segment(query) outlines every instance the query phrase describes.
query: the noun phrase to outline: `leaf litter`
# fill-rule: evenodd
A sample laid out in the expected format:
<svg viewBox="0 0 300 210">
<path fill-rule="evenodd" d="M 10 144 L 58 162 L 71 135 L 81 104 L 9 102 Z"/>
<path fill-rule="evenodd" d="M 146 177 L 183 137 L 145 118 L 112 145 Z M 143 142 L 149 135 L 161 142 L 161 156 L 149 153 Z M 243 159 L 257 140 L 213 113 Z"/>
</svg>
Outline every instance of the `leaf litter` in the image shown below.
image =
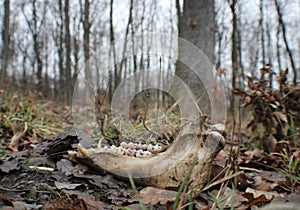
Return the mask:
<svg viewBox="0 0 300 210">
<path fill-rule="evenodd" d="M 129 183 L 118 179 L 108 174 L 95 171 L 86 164 L 68 155 L 67 151 L 75 149 L 76 144 L 85 140 L 78 138 L 72 127 L 71 121 L 63 119 L 59 116 L 66 116 L 70 120 L 70 108 L 66 107 L 62 109 L 52 103 L 34 98 L 33 94 L 17 98 L 16 93 L 11 97 L 4 97 L 8 99 L 1 104 L 1 115 L 0 134 L 1 143 L 0 154 L 0 205 L 2 209 L 108 209 L 126 207 L 133 209 L 140 209 L 139 201 Z M 243 148 L 232 163 L 232 152 L 237 150 L 239 137 L 234 136 L 235 141 L 227 143 L 226 147 L 219 153 L 213 164 L 211 177 L 205 188 L 199 197 L 191 201 L 195 209 L 209 209 L 216 204 L 213 195 L 224 209 L 229 209 L 233 204 L 235 209 L 248 209 L 263 206 L 269 203 L 278 205 L 299 203 L 300 181 L 299 167 L 300 159 L 299 147 L 300 143 L 299 135 L 300 113 L 299 101 L 300 89 L 283 82 L 279 91 L 266 89 L 265 82 L 248 77 L 249 91 L 236 89 L 235 93 L 245 100 L 245 109 L 253 110 L 253 118 L 248 124 L 248 128 L 242 129 L 242 136 L 246 139 L 240 147 Z M 136 186 L 142 201 L 146 208 L 163 209 L 171 209 L 177 194 L 175 190 L 164 190 L 151 187 Z M 33 102 L 38 108 L 31 107 Z M 177 133 L 172 130 L 167 133 Z M 279 81 L 286 81 L 283 77 Z M 249 136 L 249 129 L 253 130 Z M 228 136 L 228 140 L 232 137 Z"/>
</svg>

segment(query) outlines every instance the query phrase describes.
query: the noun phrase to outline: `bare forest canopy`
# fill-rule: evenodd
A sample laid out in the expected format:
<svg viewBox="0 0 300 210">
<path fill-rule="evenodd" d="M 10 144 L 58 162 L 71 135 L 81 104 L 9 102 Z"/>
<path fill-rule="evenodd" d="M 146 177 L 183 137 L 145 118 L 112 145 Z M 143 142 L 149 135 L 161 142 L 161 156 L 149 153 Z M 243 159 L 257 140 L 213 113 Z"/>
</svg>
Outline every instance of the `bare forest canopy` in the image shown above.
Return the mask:
<svg viewBox="0 0 300 210">
<path fill-rule="evenodd" d="M 115 62 L 116 52 L 121 56 L 125 46 L 117 49 L 112 43 L 116 40 L 147 32 L 158 32 L 173 35 L 180 35 L 180 26 L 179 21 L 186 12 L 182 1 L 169 0 L 165 1 L 149 0 L 129 1 L 98 0 L 94 1 L 84 0 L 21 0 L 1 0 L 0 16 L 2 32 L 0 42 L 1 54 L 0 83 L 1 87 L 35 87 L 46 96 L 53 97 L 66 103 L 70 103 L 78 74 L 86 68 L 90 68 L 94 75 L 84 75 L 88 78 L 95 77 L 97 83 L 108 85 L 114 90 L 122 79 L 133 73 L 144 69 L 159 68 L 175 73 L 176 59 L 152 54 L 139 54 L 124 58 L 120 58 L 121 62 Z M 299 82 L 300 54 L 300 2 L 296 0 L 285 1 L 281 0 L 258 0 L 254 1 L 240 0 L 214 0 L 215 22 L 195 21 L 196 17 L 189 17 L 187 22 L 180 23 L 193 27 L 208 25 L 214 30 L 214 58 L 213 63 L 217 72 L 224 77 L 228 88 L 243 88 L 246 84 L 245 76 L 260 77 L 259 69 L 269 65 L 278 76 L 287 68 L 289 69 L 289 80 L 294 83 Z M 178 48 L 176 40 L 169 40 L 171 44 L 167 45 L 173 50 Z M 274 87 L 279 87 L 270 73 L 270 84 Z M 106 70 L 110 73 L 103 77 L 99 72 Z M 150 52 L 152 43 L 143 43 L 145 48 L 149 47 Z M 126 48 L 133 48 L 133 42 L 128 42 Z M 107 90 L 103 87 L 99 91 Z M 197 33 L 192 36 L 197 37 Z"/>
</svg>

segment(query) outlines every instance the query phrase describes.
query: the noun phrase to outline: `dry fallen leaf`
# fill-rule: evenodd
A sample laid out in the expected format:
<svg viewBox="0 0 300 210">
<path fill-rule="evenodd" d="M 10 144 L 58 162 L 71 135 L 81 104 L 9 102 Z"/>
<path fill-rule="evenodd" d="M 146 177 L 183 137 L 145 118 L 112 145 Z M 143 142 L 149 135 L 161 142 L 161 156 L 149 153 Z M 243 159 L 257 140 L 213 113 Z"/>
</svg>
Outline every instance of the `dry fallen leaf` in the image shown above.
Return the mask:
<svg viewBox="0 0 300 210">
<path fill-rule="evenodd" d="M 177 193 L 176 191 L 165 190 L 152 187 L 146 187 L 139 192 L 139 194 L 143 203 L 146 204 L 154 205 L 161 204 L 165 204 L 169 202 L 174 202 L 176 197 Z"/>
<path fill-rule="evenodd" d="M 61 172 L 67 176 L 69 176 L 73 174 L 75 171 L 76 173 L 76 169 L 73 165 L 72 162 L 66 159 L 62 159 L 56 163 L 57 169 L 61 171 Z"/>
<path fill-rule="evenodd" d="M 269 152 L 273 152 L 275 149 L 277 142 L 276 138 L 271 134 L 267 137 L 263 138 L 263 147 L 265 151 Z"/>
<path fill-rule="evenodd" d="M 89 198 L 81 198 L 81 200 L 85 203 L 86 207 L 87 210 L 103 209 L 106 207 L 108 207 L 106 206 L 108 205 L 103 202 L 99 201 L 95 201 Z"/>
<path fill-rule="evenodd" d="M 60 190 L 60 189 L 64 189 L 73 190 L 77 188 L 77 187 L 82 185 L 83 184 L 78 184 L 64 183 L 60 183 L 62 182 L 55 181 L 54 183 L 56 187 L 56 188 Z"/>
<path fill-rule="evenodd" d="M 269 181 L 277 183 L 275 182 L 282 182 L 286 181 L 286 177 L 277 172 L 273 171 L 262 171 L 255 173 L 260 176 Z"/>
<path fill-rule="evenodd" d="M 270 182 L 264 179 L 260 176 L 255 176 L 253 179 L 255 180 L 254 187 L 255 185 L 255 190 L 265 191 L 269 191 L 274 189 L 274 188 L 279 185 L 276 183 Z"/>
<path fill-rule="evenodd" d="M 5 161 L 0 160 L 0 172 L 6 173 L 10 173 L 9 172 L 14 170 L 18 170 L 20 169 L 20 165 L 16 159 L 12 159 L 10 160 L 3 160 Z"/>
<path fill-rule="evenodd" d="M 268 192 L 257 190 L 251 188 L 247 188 L 246 191 L 248 193 L 252 193 L 255 199 L 256 198 L 257 198 L 261 196 L 261 195 L 265 195 L 266 199 L 271 200 L 276 197 L 282 197 L 279 193 L 275 192 Z"/>
<path fill-rule="evenodd" d="M 263 194 L 262 194 L 258 196 L 254 196 L 254 194 L 252 193 L 247 192 L 243 194 L 243 198 L 244 197 L 248 199 L 248 207 L 255 206 L 261 206 L 271 201 L 273 199 L 269 199 Z"/>
<path fill-rule="evenodd" d="M 234 191 L 234 192 L 228 187 L 226 187 L 224 192 L 220 198 L 221 201 L 224 198 L 228 198 L 223 201 L 224 208 L 230 208 L 232 204 L 232 199 L 234 199 L 234 205 L 235 208 L 239 207 L 242 203 L 244 203 L 248 201 L 245 197 L 243 197 L 241 192 L 237 190 Z M 213 190 L 211 193 L 216 196 L 217 196 L 219 190 Z M 232 196 L 234 193 L 234 198 Z"/>
</svg>

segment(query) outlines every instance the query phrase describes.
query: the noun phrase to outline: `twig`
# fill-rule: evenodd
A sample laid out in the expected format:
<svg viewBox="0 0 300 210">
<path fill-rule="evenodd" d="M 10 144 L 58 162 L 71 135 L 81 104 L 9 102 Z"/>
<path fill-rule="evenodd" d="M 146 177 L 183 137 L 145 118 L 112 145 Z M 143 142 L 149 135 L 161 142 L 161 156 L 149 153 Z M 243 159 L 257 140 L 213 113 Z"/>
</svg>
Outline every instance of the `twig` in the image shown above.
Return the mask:
<svg viewBox="0 0 300 210">
<path fill-rule="evenodd" d="M 221 179 L 212 183 L 209 185 L 203 188 L 202 191 L 205 191 L 209 189 L 214 186 L 224 182 L 238 176 L 244 172 L 242 171 L 240 171 L 234 174 L 228 175 Z"/>
</svg>

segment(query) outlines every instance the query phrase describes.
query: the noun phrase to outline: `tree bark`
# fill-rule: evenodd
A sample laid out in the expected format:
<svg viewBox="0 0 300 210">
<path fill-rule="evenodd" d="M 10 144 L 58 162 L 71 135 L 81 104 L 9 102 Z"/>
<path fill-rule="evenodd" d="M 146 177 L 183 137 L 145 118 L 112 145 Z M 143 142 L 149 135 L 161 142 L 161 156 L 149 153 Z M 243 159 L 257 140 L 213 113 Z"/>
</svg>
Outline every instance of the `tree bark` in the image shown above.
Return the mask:
<svg viewBox="0 0 300 210">
<path fill-rule="evenodd" d="M 278 2 L 278 0 L 274 0 L 275 2 L 276 10 L 277 10 L 279 26 L 281 27 L 283 35 L 283 37 L 287 52 L 289 57 L 293 72 L 294 76 L 293 78 L 293 82 L 296 86 L 297 82 L 297 71 L 295 61 L 294 61 L 290 47 L 288 43 L 287 36 L 286 27 L 283 20 L 283 17 L 281 8 Z"/>
<path fill-rule="evenodd" d="M 36 0 L 33 0 L 32 5 L 33 24 L 33 34 L 34 50 L 36 58 L 37 64 L 37 74 L 36 72 L 38 82 L 37 87 L 38 90 L 42 90 L 43 82 L 42 73 L 43 67 L 43 63 L 42 61 L 40 52 L 41 44 L 38 36 L 40 27 L 42 26 L 42 21 L 38 27 L 38 21 L 36 4 Z"/>
<path fill-rule="evenodd" d="M 132 20 L 133 4 L 133 0 L 130 0 L 129 15 L 127 24 L 125 34 L 125 40 L 123 48 L 122 57 L 123 58 L 120 64 L 119 71 L 119 72 L 115 69 L 114 75 L 115 79 L 114 84 L 114 88 L 115 90 L 118 86 L 121 80 L 121 76 L 122 76 L 124 62 L 126 61 L 125 56 L 126 51 L 127 47 L 127 38 L 129 34 L 130 26 L 132 24 Z"/>
<path fill-rule="evenodd" d="M 273 67 L 273 63 L 272 58 L 273 58 L 272 43 L 271 28 L 269 24 L 266 24 L 267 41 L 268 49 L 268 63 L 271 67 L 271 68 Z M 273 86 L 273 75 L 271 72 L 269 75 L 269 85 L 271 89 Z"/>
<path fill-rule="evenodd" d="M 192 43 L 197 47 L 204 52 L 204 53 L 209 59 L 213 64 L 215 60 L 214 51 L 214 45 L 215 37 L 214 39 L 215 27 L 214 29 L 215 24 L 215 20 L 214 1 L 200 0 L 184 0 L 183 11 L 179 19 L 179 36 L 187 40 Z M 176 13 L 180 14 L 180 11 Z"/>
<path fill-rule="evenodd" d="M 264 68 L 266 64 L 266 57 L 265 42 L 265 38 L 264 21 L 264 0 L 260 0 L 260 18 L 259 23 L 261 31 L 261 41 L 262 57 L 262 62 Z"/>
<path fill-rule="evenodd" d="M 73 82 L 71 72 L 71 43 L 70 26 L 69 7 L 69 0 L 65 0 L 65 5 L 64 9 L 65 15 L 65 30 L 66 54 L 66 95 L 67 104 L 70 105 L 72 101 L 72 92 Z"/>
<path fill-rule="evenodd" d="M 200 0 L 185 0 L 183 7 L 183 12 L 180 11 L 180 1 L 178 0 L 176 2 L 176 6 L 178 18 L 178 26 L 179 36 L 184 39 L 190 42 L 201 50 L 207 57 L 213 64 L 215 60 L 214 52 L 215 42 L 215 22 L 214 1 Z M 176 67 L 175 74 L 181 78 L 188 86 L 190 88 L 198 103 L 198 106 L 202 109 L 204 113 L 209 113 L 210 107 L 210 101 L 206 90 L 204 85 L 205 81 L 201 81 L 196 74 L 180 61 L 176 63 Z M 179 57 L 184 56 L 182 50 L 181 46 L 179 46 Z"/>
<path fill-rule="evenodd" d="M 232 25 L 233 29 L 232 30 L 232 39 L 231 37 L 232 45 L 231 57 L 232 67 L 232 89 L 230 105 L 231 111 L 234 115 L 235 109 L 235 96 L 233 92 L 236 87 L 238 73 L 239 71 L 239 63 L 238 42 L 238 34 L 237 15 L 237 9 L 236 11 L 237 0 L 232 0 L 230 7 L 232 14 L 233 18 L 232 19 Z"/>
<path fill-rule="evenodd" d="M 118 68 L 117 66 L 116 59 L 115 45 L 114 41 L 115 41 L 114 35 L 113 20 L 113 0 L 111 0 L 110 3 L 110 43 L 111 41 L 110 45 L 111 49 L 110 50 L 112 54 L 113 58 L 114 68 L 116 72 Z M 110 72 L 109 79 L 109 85 L 108 89 L 109 91 L 108 96 L 110 102 L 112 100 L 113 92 L 113 85 L 112 76 L 112 72 Z M 116 74 L 115 76 L 117 76 Z"/>
<path fill-rule="evenodd" d="M 59 38 L 58 43 L 59 41 L 58 53 L 59 61 L 59 73 L 60 71 L 59 78 L 59 86 L 58 84 L 59 90 L 57 90 L 58 97 L 61 101 L 62 100 L 64 99 L 66 94 L 65 89 L 65 76 L 64 57 L 64 51 L 63 47 L 64 39 L 63 22 L 63 4 L 62 0 L 59 0 L 59 14 L 61 22 L 57 24 L 59 24 L 58 34 Z"/>
<path fill-rule="evenodd" d="M 90 11 L 90 4 L 89 0 L 85 0 L 84 3 L 84 17 L 83 21 L 84 37 L 84 46 L 83 44 L 84 50 L 84 54 L 85 68 L 86 80 L 89 82 L 93 81 L 92 80 L 91 70 L 90 70 L 88 61 L 90 57 L 90 30 L 91 24 L 89 19 Z M 91 92 L 87 90 L 91 88 L 90 87 L 86 87 L 87 92 L 85 93 L 88 94 L 88 97 L 91 96 Z"/>
<path fill-rule="evenodd" d="M 2 37 L 3 44 L 2 53 L 2 63 L 1 74 L 0 85 L 4 85 L 4 83 L 7 73 L 7 69 L 9 58 L 10 51 L 9 47 L 10 43 L 10 5 L 10 0 L 5 0 L 4 3 L 4 7 L 5 9 L 3 22 Z"/>
</svg>

